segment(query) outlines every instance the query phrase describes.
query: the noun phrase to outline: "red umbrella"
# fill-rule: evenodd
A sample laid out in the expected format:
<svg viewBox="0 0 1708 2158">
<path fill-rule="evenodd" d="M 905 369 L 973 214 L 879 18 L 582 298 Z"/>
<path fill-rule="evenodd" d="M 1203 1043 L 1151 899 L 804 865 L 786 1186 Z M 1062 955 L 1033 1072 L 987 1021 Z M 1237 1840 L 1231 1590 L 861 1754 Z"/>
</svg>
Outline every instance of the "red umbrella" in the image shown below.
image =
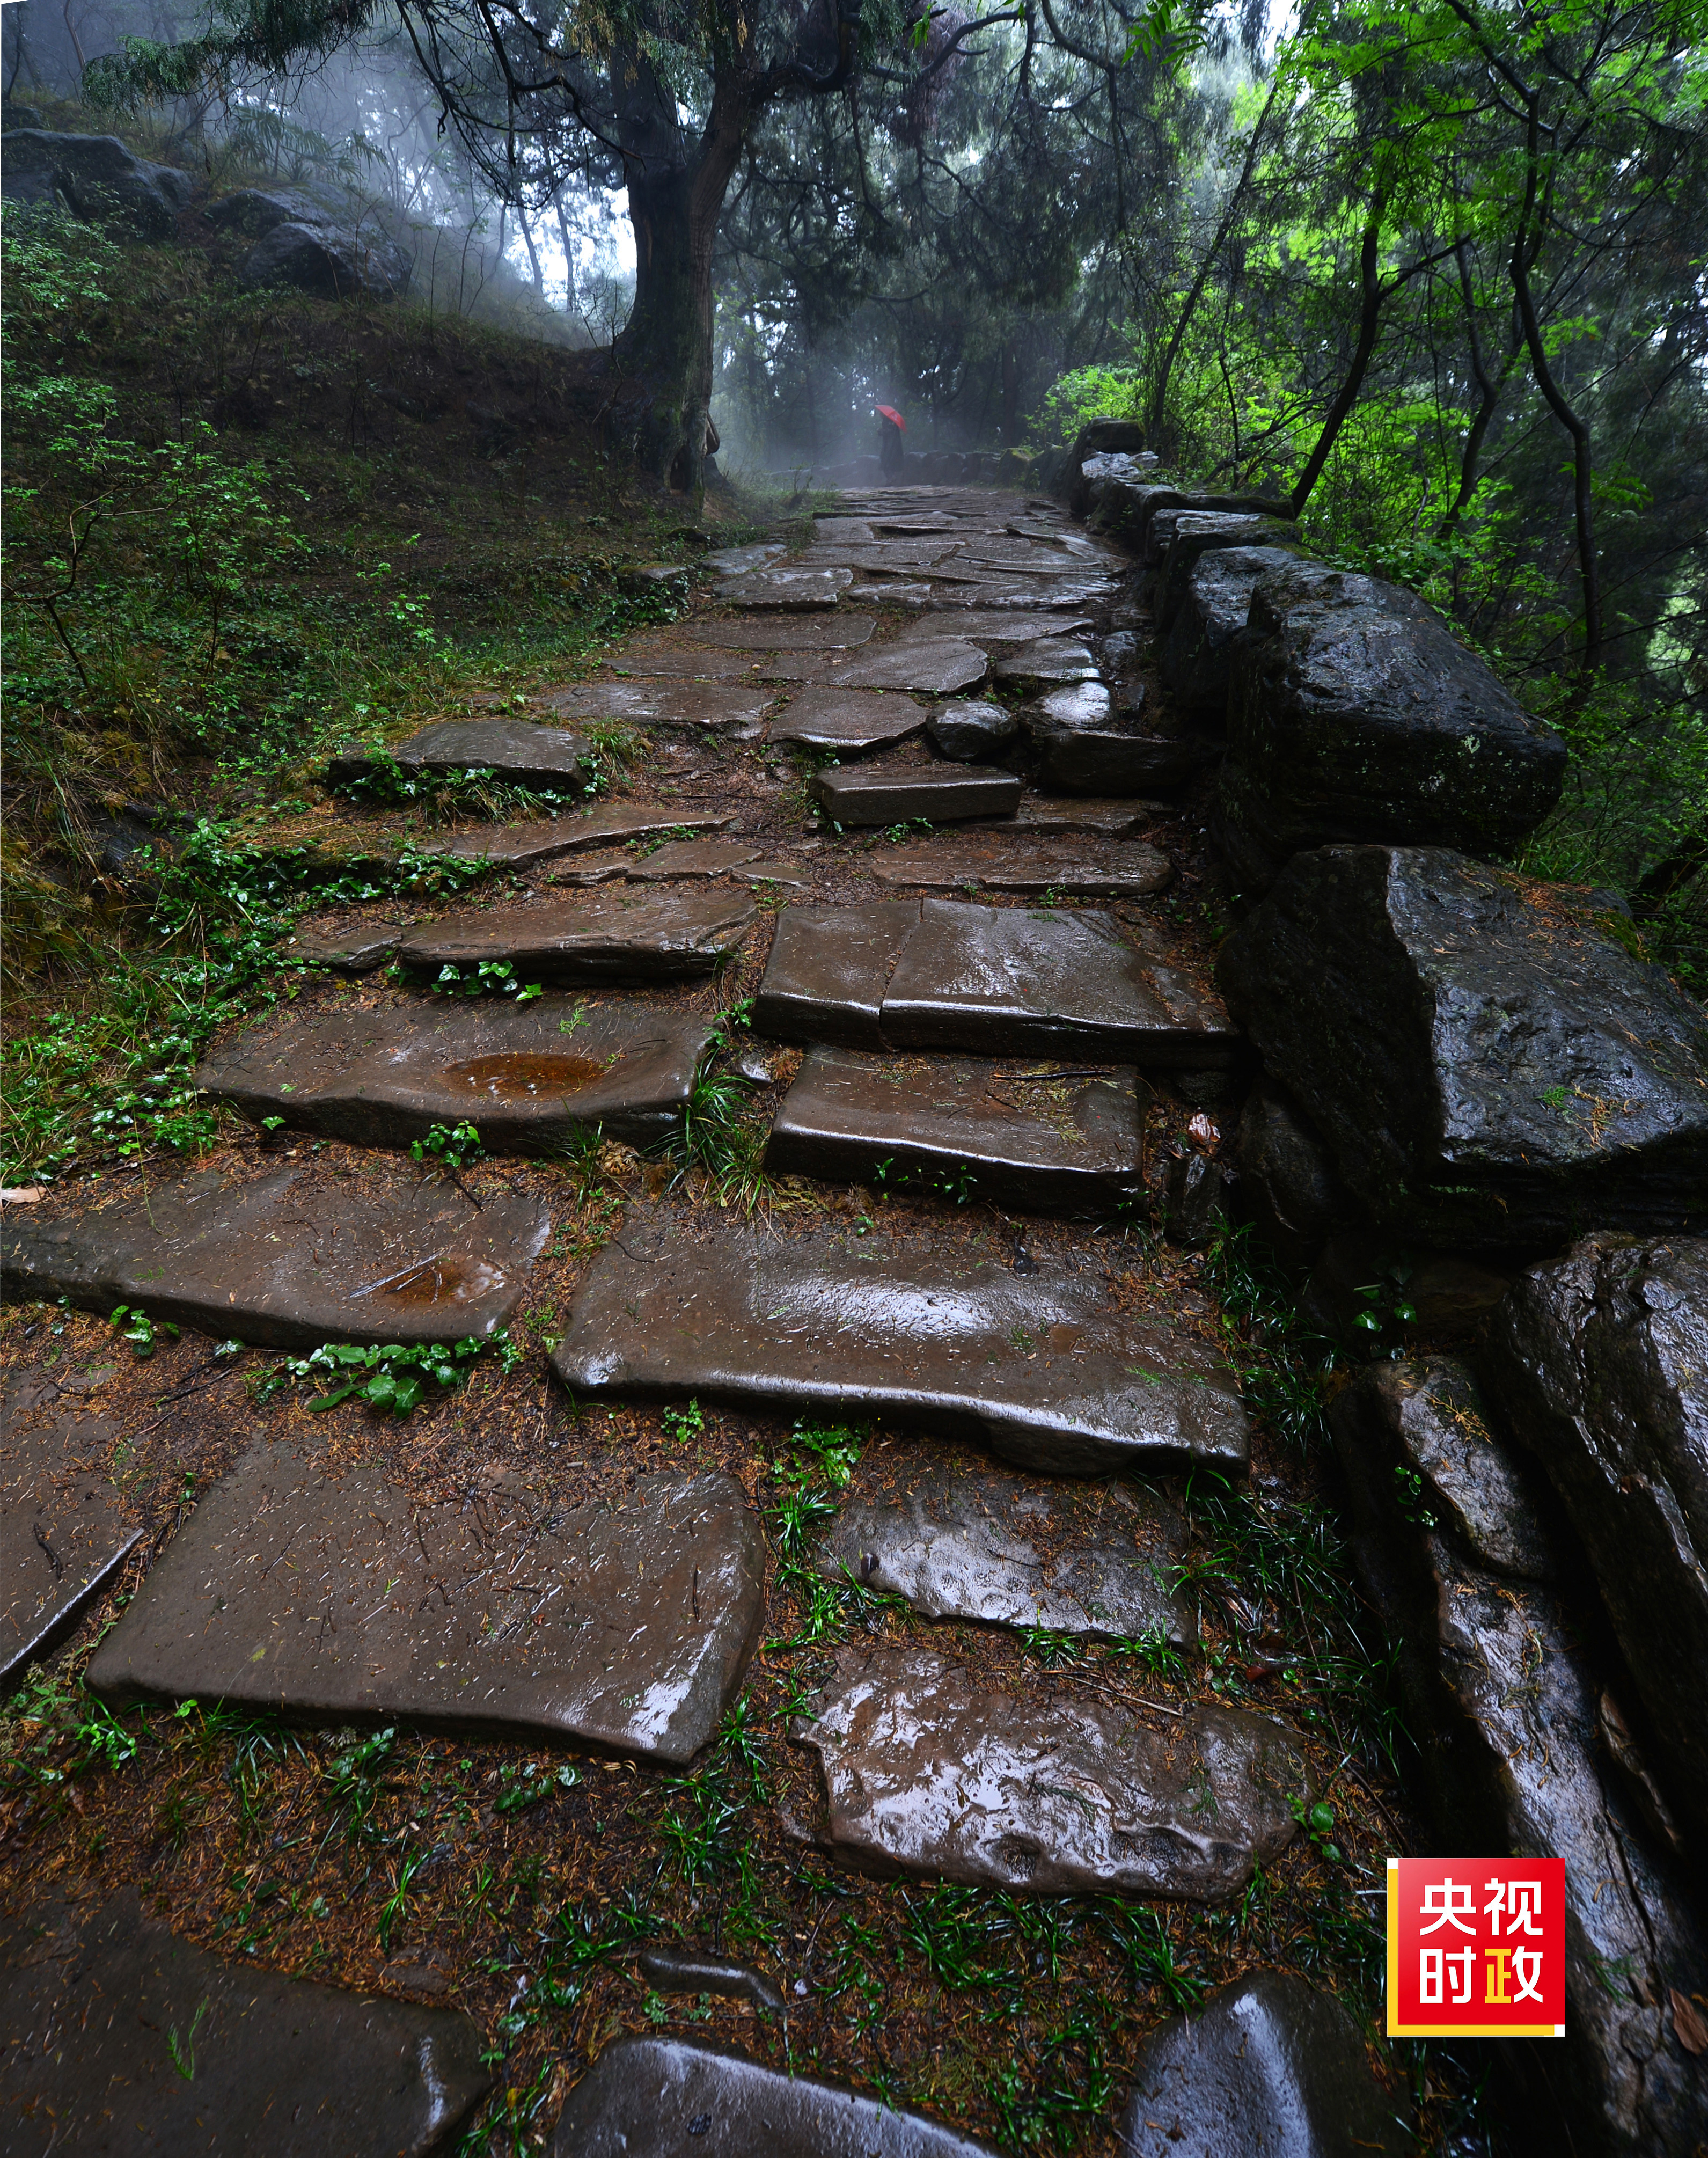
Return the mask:
<svg viewBox="0 0 1708 2158">
<path fill-rule="evenodd" d="M 906 422 L 900 412 L 887 405 L 880 405 L 875 409 L 880 416 L 890 421 L 902 432 L 906 432 Z"/>
</svg>

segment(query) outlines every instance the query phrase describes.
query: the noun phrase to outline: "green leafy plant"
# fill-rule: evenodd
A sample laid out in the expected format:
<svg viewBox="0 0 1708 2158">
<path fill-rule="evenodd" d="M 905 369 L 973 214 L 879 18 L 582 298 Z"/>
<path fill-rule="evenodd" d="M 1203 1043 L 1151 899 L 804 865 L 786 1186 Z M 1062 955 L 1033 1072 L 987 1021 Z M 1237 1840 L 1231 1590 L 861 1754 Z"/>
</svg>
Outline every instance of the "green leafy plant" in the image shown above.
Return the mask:
<svg viewBox="0 0 1708 2158">
<path fill-rule="evenodd" d="M 691 1399 L 684 1407 L 668 1407 L 661 1413 L 661 1422 L 667 1434 L 679 1443 L 687 1444 L 696 1441 L 704 1435 L 705 1427 L 704 1415 L 696 1399 Z"/>
<path fill-rule="evenodd" d="M 188 2029 L 182 2037 L 175 2025 L 169 2027 L 168 2037 L 168 2052 L 176 2072 L 185 2082 L 194 2082 L 195 2075 L 195 2043 L 198 2033 L 211 2004 L 205 1997 L 197 2007 Z"/>
<path fill-rule="evenodd" d="M 256 1398 L 265 1400 L 288 1384 L 321 1382 L 326 1389 L 307 1404 L 312 1412 L 325 1412 L 354 1398 L 400 1421 L 412 1412 L 433 1385 L 442 1393 L 463 1384 L 472 1365 L 484 1355 L 495 1355 L 503 1371 L 514 1370 L 523 1354 L 505 1329 L 487 1337 L 466 1337 L 452 1344 L 324 1345 L 305 1359 L 285 1359 L 261 1380 Z"/>
<path fill-rule="evenodd" d="M 485 1149 L 476 1126 L 465 1120 L 452 1128 L 436 1122 L 424 1138 L 412 1142 L 410 1151 L 415 1160 L 436 1159 L 454 1171 L 484 1156 Z"/>
<path fill-rule="evenodd" d="M 506 1764 L 500 1769 L 500 1793 L 493 1803 L 496 1814 L 507 1819 L 519 1815 L 546 1798 L 575 1788 L 581 1779 L 574 1764 L 564 1763 L 554 1768 L 548 1764 L 537 1764 L 530 1761 L 519 1764 Z"/>
<path fill-rule="evenodd" d="M 130 1346 L 136 1360 L 148 1360 L 156 1352 L 163 1335 L 173 1340 L 179 1339 L 180 1329 L 170 1321 L 155 1322 L 142 1308 L 121 1304 L 111 1313 L 111 1324 L 121 1331 L 121 1336 Z"/>
<path fill-rule="evenodd" d="M 480 961 L 465 968 L 447 962 L 430 985 L 431 994 L 473 997 L 493 994 L 513 996 L 519 1004 L 530 1002 L 544 993 L 539 983 L 524 985 L 516 975 L 513 963 L 503 961 Z"/>
</svg>

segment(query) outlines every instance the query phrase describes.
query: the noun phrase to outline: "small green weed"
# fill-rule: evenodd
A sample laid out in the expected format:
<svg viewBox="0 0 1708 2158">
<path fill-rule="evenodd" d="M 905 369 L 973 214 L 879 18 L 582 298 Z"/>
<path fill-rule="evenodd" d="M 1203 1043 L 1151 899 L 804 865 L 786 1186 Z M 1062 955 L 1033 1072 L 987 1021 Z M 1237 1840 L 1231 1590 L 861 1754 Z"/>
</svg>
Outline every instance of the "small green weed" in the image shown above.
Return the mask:
<svg viewBox="0 0 1708 2158">
<path fill-rule="evenodd" d="M 451 1344 L 352 1345 L 327 1343 L 304 1359 L 286 1358 L 266 1376 L 256 1389 L 256 1399 L 265 1401 L 287 1384 L 332 1381 L 308 1406 L 314 1412 L 328 1411 L 354 1398 L 401 1421 L 421 1402 L 431 1383 L 442 1393 L 463 1383 L 472 1365 L 485 1354 L 495 1355 L 503 1371 L 516 1369 L 524 1354 L 502 1329 L 489 1337 L 467 1337 Z"/>
<path fill-rule="evenodd" d="M 425 1138 L 411 1143 L 410 1157 L 418 1161 L 436 1159 L 454 1171 L 484 1156 L 485 1149 L 476 1126 L 465 1120 L 453 1127 L 434 1123 Z"/>
<path fill-rule="evenodd" d="M 177 1340 L 181 1331 L 176 1324 L 168 1321 L 155 1322 L 142 1308 L 121 1304 L 111 1314 L 111 1324 L 121 1330 L 121 1338 L 131 1346 L 134 1358 L 139 1361 L 152 1358 L 159 1345 L 161 1335 Z"/>
</svg>

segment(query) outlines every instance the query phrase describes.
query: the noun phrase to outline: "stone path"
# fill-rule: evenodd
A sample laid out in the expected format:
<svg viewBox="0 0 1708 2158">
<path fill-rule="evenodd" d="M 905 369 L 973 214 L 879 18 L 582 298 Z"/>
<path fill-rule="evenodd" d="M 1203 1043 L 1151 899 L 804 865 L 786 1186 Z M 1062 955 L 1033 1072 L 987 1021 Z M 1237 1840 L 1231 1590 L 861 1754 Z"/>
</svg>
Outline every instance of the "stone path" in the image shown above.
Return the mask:
<svg viewBox="0 0 1708 2158">
<path fill-rule="evenodd" d="M 1215 1100 L 1241 1051 L 1198 934 L 1158 903 L 1180 873 L 1147 791 L 1190 777 L 1202 754 L 1138 675 L 1127 556 L 1048 503 L 983 488 L 855 493 L 800 551 L 761 545 L 713 555 L 710 606 L 617 650 L 598 676 L 539 698 L 540 719 L 449 722 L 333 759 L 331 783 L 473 770 L 565 795 L 590 783 L 580 725 L 623 725 L 641 741 L 624 798 L 524 822 L 408 831 L 409 844 L 491 872 L 440 912 L 305 927 L 295 950 L 348 980 L 307 976 L 301 1001 L 219 1041 L 198 1076 L 204 1093 L 292 1147 L 285 1166 L 253 1159 L 0 1231 L 3 1293 L 149 1314 L 250 1346 L 446 1341 L 532 1323 L 552 1374 L 498 1380 L 516 1454 L 431 1472 L 373 1419 L 231 1433 L 214 1475 L 147 1551 L 111 1476 L 72 1472 L 78 1443 L 39 1402 L 0 1435 L 0 1531 L 13 1670 L 132 1565 L 138 1576 L 87 1666 L 89 1690 L 110 1709 L 198 1704 L 302 1727 L 485 1734 L 679 1770 L 679 1837 L 777 1689 L 777 1598 L 809 1582 L 841 1615 L 836 1655 L 797 1665 L 767 1821 L 797 1863 L 1050 1897 L 1091 1893 L 1224 1904 L 1291 1847 L 1317 1773 L 1298 1731 L 1231 1702 L 1146 1691 L 1199 1643 L 1202 1550 L 1179 1476 L 1238 1486 L 1251 1468 L 1247 1418 L 1213 1307 L 1142 1246 L 1189 1085 Z M 452 2134 L 486 2088 L 478 2037 L 463 2018 L 303 1985 L 175 1942 L 132 1897 L 0 1969 L 28 2032 L 91 1989 L 125 2010 L 59 2052 L 25 2046 L 24 2105 L 70 2120 L 121 2085 L 167 2147 L 238 2148 L 252 2117 L 292 2122 L 267 2148 L 332 2151 L 333 2093 L 362 2148 L 426 2150 Z M 584 2025 L 552 2149 L 973 2158 L 985 2147 L 919 2114 L 679 2036 L 611 2039 L 622 2021 Z M 749 1072 L 770 1117 L 763 1211 L 658 1199 L 673 1171 L 628 1149 L 689 1147 L 731 1069 Z M 709 1940 L 684 1870 L 681 1946 L 642 1938 L 624 1951 L 656 1998 L 716 1997 L 760 2018 L 808 2014 L 813 1989 L 772 1985 L 773 1949 Z M 1321 2052 L 1303 2115 L 1332 2085 L 1357 2121 L 1370 2109 L 1330 2011 L 1308 1991 L 1256 2002 Z M 759 1510 L 827 1435 L 863 1455 L 818 1492 L 798 1547 Z M 1257 2011 L 1234 1999 L 1211 2011 L 1195 2089 L 1282 2089 L 1277 2050 L 1236 2073 L 1220 2032 Z M 480 1166 L 410 1175 L 346 1152 L 428 1143 L 474 1124 Z M 211 2002 L 194 2092 L 161 2042 Z M 1034 1639 L 1127 1659 L 1055 1672 L 1016 1660 Z M 1144 2073 L 1172 2092 L 1183 2052 L 1165 2028 Z M 1151 2131 L 1136 2109 L 1105 2124 L 1136 2150 Z M 380 1980 L 415 1991 L 431 1967 L 395 1961 Z"/>
</svg>

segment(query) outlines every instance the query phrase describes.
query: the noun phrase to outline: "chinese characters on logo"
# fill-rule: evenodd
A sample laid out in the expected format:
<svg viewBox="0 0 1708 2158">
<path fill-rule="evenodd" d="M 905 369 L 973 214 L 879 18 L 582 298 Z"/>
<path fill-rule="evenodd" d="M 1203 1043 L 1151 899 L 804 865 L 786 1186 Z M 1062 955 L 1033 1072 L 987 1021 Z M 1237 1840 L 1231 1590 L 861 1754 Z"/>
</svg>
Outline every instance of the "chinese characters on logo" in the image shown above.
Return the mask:
<svg viewBox="0 0 1708 2158">
<path fill-rule="evenodd" d="M 1388 2032 L 1391 2036 L 1471 2035 L 1564 2036 L 1564 1861 L 1542 1860 L 1390 1859 L 1388 1877 Z"/>
</svg>

